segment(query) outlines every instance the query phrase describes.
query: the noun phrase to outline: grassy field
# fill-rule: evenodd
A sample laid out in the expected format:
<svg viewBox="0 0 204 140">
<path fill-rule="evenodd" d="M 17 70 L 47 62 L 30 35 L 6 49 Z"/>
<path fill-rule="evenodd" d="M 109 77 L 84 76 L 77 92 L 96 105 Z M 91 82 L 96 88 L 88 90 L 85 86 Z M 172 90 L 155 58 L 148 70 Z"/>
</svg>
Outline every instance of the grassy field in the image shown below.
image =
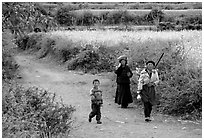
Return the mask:
<svg viewBox="0 0 204 140">
<path fill-rule="evenodd" d="M 59 49 L 61 48 L 65 48 L 68 46 L 76 46 L 83 47 L 87 45 L 88 44 L 98 47 L 98 46 L 103 45 L 109 47 L 115 47 L 123 45 L 133 49 L 136 47 L 138 47 L 142 46 L 146 43 L 153 48 L 157 48 L 158 50 L 158 46 L 151 46 L 151 44 L 156 44 L 154 43 L 158 41 L 167 42 L 178 42 L 174 45 L 177 46 L 183 46 L 185 49 L 185 56 L 186 56 L 192 60 L 196 60 L 196 62 L 200 67 L 201 65 L 202 55 L 201 51 L 202 45 L 202 32 L 200 31 L 181 31 L 179 32 L 173 31 L 157 32 L 151 31 L 129 32 L 121 31 L 56 31 L 48 33 L 49 38 L 53 39 L 56 43 L 55 47 Z"/>
<path fill-rule="evenodd" d="M 202 9 L 189 9 L 185 10 L 163 10 L 164 14 L 166 14 L 168 16 L 174 16 L 174 17 L 176 16 L 187 15 L 189 16 L 202 15 Z M 88 9 L 84 10 L 77 10 L 73 12 L 76 12 L 77 15 L 81 15 L 82 14 L 86 11 L 89 11 L 93 13 L 93 15 L 99 15 L 106 12 L 115 12 L 119 10 L 117 9 Z M 128 9 L 128 11 L 132 14 L 140 16 L 142 16 L 149 13 L 152 10 L 150 9 L 146 10 L 142 10 Z"/>
<path fill-rule="evenodd" d="M 143 2 L 100 2 L 96 3 L 92 2 L 84 3 L 83 2 L 79 4 L 80 3 L 68 2 L 64 2 L 63 5 L 71 5 L 72 7 L 76 7 L 88 9 L 118 9 L 122 8 L 131 9 L 151 9 L 155 7 L 159 7 L 163 9 L 182 9 L 202 9 L 202 4 L 199 2 L 189 2 L 179 3 L 163 2 L 164 3 L 150 2 L 145 3 Z M 44 3 L 43 5 L 44 5 L 48 6 L 49 4 Z M 51 6 L 54 4 L 50 4 Z"/>
<path fill-rule="evenodd" d="M 113 72 L 117 63 L 117 57 L 122 54 L 128 55 L 128 64 L 134 72 L 138 67 L 144 67 L 145 62 L 148 60 L 158 61 L 159 56 L 163 53 L 165 53 L 157 68 L 158 68 L 160 74 L 161 82 L 157 89 L 159 101 L 158 110 L 166 114 L 180 115 L 185 118 L 192 119 L 201 118 L 202 110 L 202 63 L 202 31 L 184 31 L 165 31 L 161 32 L 147 31 L 130 32 L 124 31 L 116 31 L 109 30 L 105 31 L 56 31 L 45 33 L 35 33 L 31 34 L 26 45 L 20 47 L 24 49 L 32 49 L 37 51 L 36 53 L 39 58 L 45 57 L 52 61 L 56 61 L 64 65 L 69 70 L 77 70 L 94 74 L 102 72 Z M 137 75 L 132 80 L 131 91 L 135 96 L 137 88 Z"/>
</svg>

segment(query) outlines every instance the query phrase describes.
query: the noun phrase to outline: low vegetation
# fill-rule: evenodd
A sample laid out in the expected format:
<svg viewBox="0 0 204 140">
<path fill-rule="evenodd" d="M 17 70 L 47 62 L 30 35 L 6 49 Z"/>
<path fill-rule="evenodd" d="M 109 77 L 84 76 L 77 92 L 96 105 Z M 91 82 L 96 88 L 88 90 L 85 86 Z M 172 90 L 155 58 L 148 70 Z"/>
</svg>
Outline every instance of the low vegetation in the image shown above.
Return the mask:
<svg viewBox="0 0 204 140">
<path fill-rule="evenodd" d="M 75 107 L 65 105 L 60 101 L 56 101 L 55 94 L 37 87 L 24 88 L 16 82 L 15 78 L 21 78 L 18 74 L 18 66 L 13 57 L 16 52 L 17 47 L 23 50 L 27 50 L 37 55 L 38 58 L 48 58 L 52 61 L 56 61 L 64 65 L 68 70 L 78 70 L 95 74 L 102 72 L 113 72 L 118 55 L 125 54 L 129 57 L 128 64 L 134 72 L 137 67 L 144 67 L 144 63 L 149 59 L 157 61 L 159 56 L 163 53 L 165 54 L 158 66 L 159 73 L 161 81 L 157 89 L 158 102 L 157 105 L 157 110 L 165 114 L 181 116 L 185 119 L 201 119 L 202 115 L 202 52 L 202 31 L 197 31 L 202 29 L 202 17 L 201 10 L 175 11 L 168 11 L 173 17 L 162 11 L 153 8 L 146 3 L 139 5 L 127 5 L 131 9 L 148 9 L 152 10 L 144 15 L 146 16 L 135 14 L 129 10 L 110 10 L 106 13 L 104 9 L 112 9 L 112 5 L 102 4 L 96 9 L 101 9 L 101 6 L 105 6 L 97 17 L 91 6 L 95 7 L 97 3 L 74 3 L 81 8 L 67 6 L 63 3 L 49 3 L 44 7 L 37 3 L 2 3 L 2 17 L 3 21 L 2 26 L 3 31 L 2 36 L 2 136 L 5 138 L 26 138 L 37 137 L 41 138 L 48 137 L 67 137 L 70 129 L 72 120 L 71 117 Z M 176 3 L 172 6 L 161 3 L 156 4 L 165 6 L 164 10 L 175 9 L 202 9 L 202 4 L 198 3 Z M 56 27 L 61 28 L 61 25 L 73 31 L 32 32 L 38 25 L 42 26 L 41 30 L 49 31 Z M 131 80 L 131 90 L 134 97 L 136 97 L 137 78 L 136 74 Z M 85 28 L 90 30 L 93 25 L 98 27 L 103 30 L 91 31 L 75 31 L 78 27 L 85 26 Z M 136 32 L 132 31 L 133 25 L 142 25 L 136 28 L 142 30 L 143 26 L 148 30 L 156 30 L 159 32 L 150 31 L 140 31 Z M 75 10 L 84 9 L 85 6 L 92 9 L 79 14 Z M 109 29 L 109 26 L 115 30 L 112 26 L 116 26 L 117 31 L 109 30 L 104 31 L 104 29 Z M 196 13 L 196 16 L 186 16 L 190 13 Z M 157 30 L 180 30 L 178 31 L 159 31 Z M 12 34 L 8 33 L 7 30 L 11 30 Z M 160 15 L 155 16 L 155 12 Z M 63 7 L 58 10 L 57 7 Z M 176 13 L 174 16 L 171 12 Z M 14 40 L 17 45 L 13 44 Z M 125 27 L 125 32 L 124 29 L 121 25 Z M 129 32 L 126 30 L 130 28 Z"/>
<path fill-rule="evenodd" d="M 144 25 L 148 26 L 153 25 L 157 26 L 158 30 L 185 30 L 183 29 L 190 30 L 200 30 L 202 27 L 202 10 L 198 9 L 177 10 L 167 10 L 156 8 L 145 10 L 138 9 L 134 10 L 126 9 L 89 9 L 74 10 L 69 6 L 70 5 L 59 8 L 59 9 L 56 13 L 55 18 L 58 22 L 60 25 L 67 26 L 72 26 L 76 28 L 75 26 L 88 26 L 88 30 L 90 26 L 105 26 L 118 25 L 116 26 L 122 25 L 126 26 L 123 28 L 127 30 L 128 27 L 135 26 L 139 26 Z M 162 26 L 158 24 L 163 22 L 167 24 L 163 24 L 164 28 L 160 28 L 160 26 Z"/>
<path fill-rule="evenodd" d="M 32 87 L 26 88 L 20 85 L 16 82 L 16 78 L 21 78 L 18 75 L 18 70 L 19 66 L 13 57 L 16 53 L 16 45 L 11 41 L 13 37 L 9 32 L 3 32 L 2 37 L 2 83 L 2 138 L 36 138 L 67 137 L 71 127 L 72 120 L 71 118 L 74 111 L 74 107 L 63 104 L 63 102 L 56 99 L 56 95 L 53 93 L 37 87 Z"/>
<path fill-rule="evenodd" d="M 109 31 L 57 31 L 45 34 L 41 33 L 29 34 L 29 41 L 25 44 L 20 46 L 25 49 L 37 50 L 37 54 L 40 58 L 48 56 L 52 58 L 52 62 L 54 60 L 64 64 L 69 70 L 77 70 L 94 73 L 113 71 L 118 56 L 125 53 L 129 58 L 129 65 L 133 71 L 138 67 L 144 67 L 144 63 L 148 60 L 152 60 L 157 61 L 159 57 L 163 52 L 165 54 L 158 66 L 161 82 L 157 89 L 158 97 L 158 111 L 169 114 L 182 116 L 189 119 L 197 119 L 201 118 L 202 106 L 201 107 L 202 97 L 201 60 L 201 31 L 182 31 L 178 32 L 174 31 L 158 32 L 147 31 L 135 32 Z M 132 93 L 136 96 L 137 79 L 136 75 L 132 80 Z M 36 42 L 30 46 L 31 42 Z"/>
</svg>

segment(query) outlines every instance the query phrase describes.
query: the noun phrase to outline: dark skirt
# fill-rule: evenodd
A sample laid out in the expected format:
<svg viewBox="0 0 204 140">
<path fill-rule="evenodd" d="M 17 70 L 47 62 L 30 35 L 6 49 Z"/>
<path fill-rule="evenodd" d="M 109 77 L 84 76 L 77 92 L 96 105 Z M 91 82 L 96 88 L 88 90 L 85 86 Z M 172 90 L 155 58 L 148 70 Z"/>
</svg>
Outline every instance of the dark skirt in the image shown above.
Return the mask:
<svg viewBox="0 0 204 140">
<path fill-rule="evenodd" d="M 115 99 L 115 103 L 119 103 L 117 104 L 124 106 L 128 106 L 128 104 L 133 102 L 132 97 L 130 90 L 130 85 L 128 84 L 117 84 L 116 94 Z"/>
<path fill-rule="evenodd" d="M 155 87 L 153 86 L 150 87 L 146 85 L 143 85 L 143 88 L 140 94 L 141 96 L 142 101 L 146 103 L 147 102 L 149 102 L 153 105 L 157 104 L 156 103 L 155 91 Z"/>
</svg>

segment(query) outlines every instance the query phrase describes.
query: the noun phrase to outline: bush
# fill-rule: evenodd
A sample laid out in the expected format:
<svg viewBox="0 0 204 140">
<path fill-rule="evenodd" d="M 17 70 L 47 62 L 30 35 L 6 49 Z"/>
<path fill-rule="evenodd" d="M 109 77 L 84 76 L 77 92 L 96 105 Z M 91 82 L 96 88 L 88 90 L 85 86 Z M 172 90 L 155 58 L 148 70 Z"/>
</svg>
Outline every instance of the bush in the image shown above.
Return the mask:
<svg viewBox="0 0 204 140">
<path fill-rule="evenodd" d="M 172 115 L 181 116 L 186 119 L 201 119 L 202 113 L 202 73 L 201 68 L 187 67 L 187 59 L 183 57 L 183 47 L 178 47 L 175 49 L 172 48 L 177 47 L 172 44 L 171 43 L 171 47 L 167 47 L 169 43 L 162 45 L 160 41 L 159 44 L 164 47 L 159 50 L 153 50 L 147 47 L 142 50 L 134 50 L 137 52 L 144 52 L 141 54 L 137 54 L 130 63 L 130 65 L 134 70 L 136 66 L 137 67 L 144 67 L 144 63 L 148 60 L 155 60 L 155 56 L 163 51 L 165 54 L 158 66 L 160 80 L 161 80 L 159 85 L 156 89 L 157 97 L 157 109 L 164 114 L 168 114 Z M 131 90 L 135 98 L 137 87 L 138 78 L 137 76 L 132 79 L 131 86 Z M 175 45 L 177 44 L 175 41 Z"/>
<path fill-rule="evenodd" d="M 96 66 L 99 59 L 99 58 L 98 54 L 94 52 L 91 50 L 87 50 L 85 51 L 84 51 L 80 53 L 75 57 L 77 58 L 72 59 L 68 64 L 68 69 L 74 70 L 78 69 L 76 70 L 84 70 L 82 71 L 86 72 L 91 69 L 94 69 L 95 65 Z"/>
<path fill-rule="evenodd" d="M 52 36 L 48 36 L 46 40 L 53 40 L 55 43 L 52 48 L 54 51 L 54 57 L 58 54 L 65 63 L 68 69 L 75 70 L 81 70 L 85 72 L 95 73 L 99 72 L 114 71 L 114 66 L 118 56 L 124 53 L 128 50 L 127 54 L 129 59 L 128 64 L 133 71 L 138 67 L 144 67 L 145 62 L 149 60 L 157 61 L 160 55 L 165 52 L 165 54 L 157 67 L 159 71 L 161 82 L 157 89 L 158 101 L 158 108 L 161 112 L 174 115 L 179 115 L 190 118 L 199 118 L 201 115 L 201 83 L 202 85 L 201 76 L 201 68 L 195 64 L 198 59 L 200 59 L 197 55 L 201 46 L 200 42 L 201 35 L 199 31 L 187 31 L 177 32 L 173 31 L 169 32 L 156 32 L 152 34 L 152 32 L 141 32 L 132 36 L 127 31 L 124 35 L 122 32 L 117 32 L 113 35 L 121 34 L 128 38 L 122 38 L 118 37 L 112 45 L 110 39 L 98 40 L 91 40 L 94 32 L 90 32 L 86 31 L 86 36 L 90 36 L 89 41 L 81 36 L 82 32 L 77 32 L 76 36 L 83 39 L 77 39 L 73 36 L 69 37 L 70 33 L 58 32 L 53 33 Z M 137 77 L 132 78 L 131 90 L 136 98 Z M 191 50 L 190 54 L 186 58 L 184 54 L 189 52 L 192 47 L 196 50 Z M 48 47 L 53 45 L 44 45 L 42 46 Z M 193 33 L 189 37 L 189 33 Z M 193 37 L 196 40 L 192 40 Z M 194 58 L 196 59 L 194 64 Z M 142 37 L 144 34 L 145 38 Z M 77 47 L 77 49 L 73 48 Z"/>
<path fill-rule="evenodd" d="M 121 20 L 123 13 L 123 11 L 121 10 L 116 10 L 118 11 L 110 12 L 109 11 L 108 18 L 108 23 L 111 24 L 120 24 L 122 22 L 122 18 Z"/>
<path fill-rule="evenodd" d="M 15 78 L 16 77 L 16 73 L 19 67 L 19 66 L 11 55 L 3 52 L 2 55 L 2 80 L 8 80 L 6 79 L 10 80 Z"/>
<path fill-rule="evenodd" d="M 71 59 L 77 55 L 80 51 L 80 49 L 76 47 L 74 48 L 68 48 L 70 47 L 66 48 L 65 50 L 65 48 L 61 50 L 60 49 L 60 54 L 58 54 L 62 56 L 62 59 L 61 57 L 63 63 L 64 62 L 65 62 Z"/>
<path fill-rule="evenodd" d="M 95 73 L 98 72 L 108 71 L 112 71 L 114 68 L 115 59 L 114 52 L 116 50 L 102 46 L 100 46 L 97 50 L 95 49 L 91 46 L 88 47 L 90 48 L 87 48 L 79 53 L 78 55 L 68 62 L 67 61 L 67 65 L 68 69 L 73 70 L 81 70 L 86 73 L 87 72 L 91 72 L 91 71 Z"/>
<path fill-rule="evenodd" d="M 40 42 L 42 40 L 45 35 L 45 33 L 38 32 L 40 33 L 32 33 L 24 36 L 24 37 L 17 39 L 15 43 L 17 44 L 18 48 L 23 49 L 21 50 L 25 50 L 32 49 L 38 51 L 40 49 L 41 49 L 39 45 L 37 45 L 39 41 Z"/>
<path fill-rule="evenodd" d="M 2 134 L 4 138 L 14 138 L 12 137 L 21 138 L 28 138 L 61 137 L 67 135 L 70 129 L 71 119 L 71 115 L 75 109 L 71 106 L 64 105 L 62 102 L 55 102 L 55 94 L 39 88 L 37 87 L 31 87 L 27 89 L 15 84 L 7 86 L 8 88 L 3 90 L 2 111 Z"/>
<path fill-rule="evenodd" d="M 57 103 L 55 99 L 55 94 L 47 91 L 43 89 L 36 87 L 25 88 L 17 84 L 15 81 L 16 75 L 17 77 L 18 65 L 13 58 L 15 50 L 13 52 L 15 46 L 12 42 L 11 36 L 7 33 L 3 33 L 2 45 L 3 49 L 2 58 L 2 111 L 2 136 L 5 138 L 33 138 L 56 137 L 67 137 L 69 131 L 71 126 L 71 115 L 75 109 L 71 106 L 64 105 L 62 101 Z M 35 38 L 29 38 L 29 35 L 18 42 L 24 50 L 29 49 L 35 49 L 38 40 L 40 36 L 35 36 L 37 34 L 33 34 Z"/>
<path fill-rule="evenodd" d="M 188 119 L 201 119 L 202 105 L 202 81 L 200 77 L 201 75 L 201 70 L 185 69 L 185 67 L 182 63 L 181 65 L 176 65 L 175 67 L 171 68 L 169 72 L 164 75 L 164 74 L 161 75 L 162 79 L 164 79 L 158 87 L 157 89 L 160 97 L 160 104 L 159 106 L 163 113 L 174 115 L 180 115 Z"/>
<path fill-rule="evenodd" d="M 93 20 L 93 16 L 92 12 L 88 11 L 85 11 L 83 14 L 83 18 L 82 16 L 83 20 L 83 24 L 84 26 L 88 26 L 92 25 L 94 21 Z"/>
<path fill-rule="evenodd" d="M 7 31 L 2 33 L 2 80 L 5 81 L 14 79 L 17 76 L 16 73 L 18 70 L 19 65 L 18 65 L 13 57 L 13 55 L 14 55 L 16 51 L 15 52 L 16 48 L 14 44 L 13 44 L 11 40 L 12 40 L 12 36 L 10 32 Z"/>
<path fill-rule="evenodd" d="M 77 8 L 70 5 L 69 5 L 62 7 L 57 10 L 55 18 L 58 22 L 60 25 L 64 25 L 68 26 L 73 25 L 73 18 L 75 18 L 75 15 L 70 11 L 76 10 Z"/>
</svg>

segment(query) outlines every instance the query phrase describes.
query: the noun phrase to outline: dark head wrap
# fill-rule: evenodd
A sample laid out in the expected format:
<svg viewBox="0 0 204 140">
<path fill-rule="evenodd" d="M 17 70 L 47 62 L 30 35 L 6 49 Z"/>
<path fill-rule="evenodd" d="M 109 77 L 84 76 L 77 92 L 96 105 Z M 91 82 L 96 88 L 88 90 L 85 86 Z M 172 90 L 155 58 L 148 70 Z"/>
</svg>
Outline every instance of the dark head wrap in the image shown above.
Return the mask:
<svg viewBox="0 0 204 140">
<path fill-rule="evenodd" d="M 151 63 L 155 66 L 155 62 L 153 61 L 147 61 L 146 64 L 147 66 L 150 62 Z"/>
</svg>

